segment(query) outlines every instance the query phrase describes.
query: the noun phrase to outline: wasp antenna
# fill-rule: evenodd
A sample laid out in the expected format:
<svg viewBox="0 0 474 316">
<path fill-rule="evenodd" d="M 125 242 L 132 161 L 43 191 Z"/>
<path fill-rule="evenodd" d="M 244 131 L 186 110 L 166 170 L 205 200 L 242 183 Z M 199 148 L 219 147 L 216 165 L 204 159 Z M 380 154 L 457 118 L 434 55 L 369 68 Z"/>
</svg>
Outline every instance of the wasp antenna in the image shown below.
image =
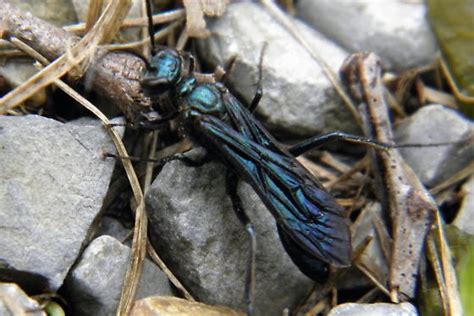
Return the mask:
<svg viewBox="0 0 474 316">
<path fill-rule="evenodd" d="M 258 85 L 261 89 L 261 85 L 263 74 L 263 62 L 264 56 L 268 46 L 268 42 L 264 42 L 264 43 L 261 50 L 259 58 L 259 67 L 258 80 L 257 87 Z"/>
<path fill-rule="evenodd" d="M 156 53 L 156 49 L 155 45 L 154 36 L 153 22 L 152 15 L 152 7 L 151 0 L 145 0 L 146 4 L 146 8 L 148 21 L 148 29 L 151 46 L 151 51 L 152 55 Z"/>
</svg>

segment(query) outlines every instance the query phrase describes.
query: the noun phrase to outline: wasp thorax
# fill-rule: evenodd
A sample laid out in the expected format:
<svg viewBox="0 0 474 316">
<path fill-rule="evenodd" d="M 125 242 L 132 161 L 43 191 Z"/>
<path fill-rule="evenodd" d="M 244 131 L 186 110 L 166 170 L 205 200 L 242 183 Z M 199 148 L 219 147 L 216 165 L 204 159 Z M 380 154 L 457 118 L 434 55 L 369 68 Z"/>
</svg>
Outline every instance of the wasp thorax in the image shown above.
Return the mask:
<svg viewBox="0 0 474 316">
<path fill-rule="evenodd" d="M 179 92 L 182 96 L 186 94 L 186 106 L 203 114 L 209 114 L 214 115 L 218 117 L 222 117 L 226 112 L 223 104 L 221 99 L 221 95 L 215 86 L 204 84 L 197 84 L 194 78 L 185 80 L 180 84 Z"/>
</svg>

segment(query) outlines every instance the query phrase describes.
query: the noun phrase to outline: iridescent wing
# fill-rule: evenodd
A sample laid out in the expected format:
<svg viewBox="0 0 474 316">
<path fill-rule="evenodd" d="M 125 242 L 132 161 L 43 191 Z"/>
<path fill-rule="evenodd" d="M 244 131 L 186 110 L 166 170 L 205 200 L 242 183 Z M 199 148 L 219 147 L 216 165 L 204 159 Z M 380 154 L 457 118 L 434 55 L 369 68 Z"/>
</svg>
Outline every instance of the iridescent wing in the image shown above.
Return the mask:
<svg viewBox="0 0 474 316">
<path fill-rule="evenodd" d="M 288 237 L 307 253 L 316 258 L 336 266 L 348 266 L 350 262 L 350 238 L 347 219 L 342 208 L 338 205 L 334 199 L 296 159 L 278 145 L 250 114 L 245 114 L 239 119 L 252 120 L 237 131 L 229 125 L 216 117 L 201 114 L 196 117 L 196 127 L 203 138 L 233 166 L 233 170 L 251 185 L 274 216 L 278 224 Z M 241 110 L 232 114 L 238 114 L 245 113 Z M 248 129 L 242 133 L 242 128 Z"/>
</svg>

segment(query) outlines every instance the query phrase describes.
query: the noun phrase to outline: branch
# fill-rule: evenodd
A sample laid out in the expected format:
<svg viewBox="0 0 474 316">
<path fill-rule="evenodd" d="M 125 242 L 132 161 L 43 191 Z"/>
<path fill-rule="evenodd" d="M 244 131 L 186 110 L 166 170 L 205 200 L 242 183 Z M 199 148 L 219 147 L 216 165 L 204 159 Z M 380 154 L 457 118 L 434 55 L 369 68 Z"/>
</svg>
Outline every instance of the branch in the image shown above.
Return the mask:
<svg viewBox="0 0 474 316">
<path fill-rule="evenodd" d="M 92 89 L 118 107 L 130 121 L 135 121 L 140 117 L 140 113 L 149 111 L 151 107 L 151 100 L 142 91 L 140 82 L 141 74 L 145 66 L 144 61 L 138 56 L 125 52 L 109 52 L 102 48 L 98 48 L 95 55 L 100 57 L 92 67 L 93 72 L 90 76 Z M 2 38 L 7 40 L 13 37 L 20 39 L 51 61 L 56 59 L 65 53 L 81 39 L 65 31 L 61 28 L 35 17 L 31 13 L 22 11 L 5 1 L 0 0 L 0 34 Z"/>
</svg>

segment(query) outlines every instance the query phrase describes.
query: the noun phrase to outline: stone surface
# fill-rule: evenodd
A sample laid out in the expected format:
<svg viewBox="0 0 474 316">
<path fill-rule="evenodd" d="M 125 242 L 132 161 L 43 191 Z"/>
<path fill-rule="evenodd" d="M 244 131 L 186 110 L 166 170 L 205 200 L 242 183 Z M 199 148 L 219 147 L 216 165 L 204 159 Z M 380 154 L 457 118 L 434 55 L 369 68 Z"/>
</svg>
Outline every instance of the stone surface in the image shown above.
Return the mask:
<svg viewBox="0 0 474 316">
<path fill-rule="evenodd" d="M 104 151 L 112 152 L 114 148 L 107 134 L 99 122 L 91 119 L 73 123 L 64 124 L 54 120 L 32 115 L 18 117 L 0 116 L 0 260 L 12 271 L 17 270 L 39 275 L 47 279 L 51 291 L 57 290 L 62 283 L 69 269 L 76 259 L 94 220 L 99 212 L 108 187 L 115 161 L 101 159 Z"/>
<path fill-rule="evenodd" d="M 32 60 L 27 59 L 23 58 L 9 58 L 7 62 L 3 64 L 0 68 L 0 76 L 3 77 L 10 88 L 16 88 L 31 77 L 39 71 L 33 64 Z M 25 102 L 29 105 L 41 106 L 46 102 L 47 96 L 46 89 L 41 89 Z"/>
<path fill-rule="evenodd" d="M 394 304 L 384 303 L 364 304 L 350 303 L 346 303 L 337 306 L 332 309 L 328 315 L 329 316 L 418 316 L 418 313 L 416 309 L 412 304 L 408 303 Z"/>
<path fill-rule="evenodd" d="M 398 0 L 384 1 L 373 0 L 357 1 L 339 1 L 336 6 L 332 0 L 302 0 L 297 2 L 297 15 L 315 28 L 347 49 L 352 52 L 369 51 L 376 53 L 385 65 L 398 70 L 406 69 L 411 67 L 427 65 L 435 59 L 438 49 L 436 42 L 426 18 L 426 8 L 424 2 L 410 2 Z"/>
<path fill-rule="evenodd" d="M 256 111 L 271 129 L 278 129 L 300 136 L 312 136 L 317 133 L 326 132 L 340 129 L 348 131 L 355 131 L 355 124 L 333 87 L 322 71 L 321 67 L 297 41 L 275 20 L 262 7 L 255 3 L 235 3 L 229 6 L 224 16 L 214 20 L 209 25 L 211 36 L 207 39 L 197 43 L 199 55 L 213 67 L 225 64 L 232 56 L 237 55 L 237 59 L 226 83 L 235 94 L 239 95 L 249 103 L 255 94 L 258 77 L 259 64 L 262 48 L 267 44 L 263 57 L 262 76 L 263 97 Z M 307 39 L 309 43 L 336 73 L 346 56 L 346 52 L 324 37 L 303 24 L 296 21 L 297 28 Z"/>
<path fill-rule="evenodd" d="M 375 227 L 375 222 L 384 223 L 382 210 L 379 202 L 372 202 L 365 207 L 355 222 L 351 225 L 352 235 L 352 245 L 353 253 L 362 246 L 367 237 L 371 237 L 372 239 L 360 256 L 357 261 L 370 271 L 382 284 L 387 284 L 389 271 L 388 270 L 389 265 L 384 256 L 380 239 Z M 353 265 L 345 274 L 343 278 L 341 278 L 339 288 L 342 289 L 352 289 L 360 287 L 373 285 L 373 282 L 361 272 Z"/>
<path fill-rule="evenodd" d="M 467 182 L 462 186 L 462 191 L 464 195 L 460 208 L 456 217 L 453 223 L 453 225 L 460 229 L 462 231 L 469 234 L 474 235 L 474 176 L 471 176 Z"/>
<path fill-rule="evenodd" d="M 124 226 L 118 219 L 109 216 L 105 216 L 101 218 L 98 230 L 96 234 L 97 238 L 98 236 L 107 235 L 113 237 L 118 240 L 121 241 L 125 240 L 127 237 L 131 236 L 132 230 Z"/>
<path fill-rule="evenodd" d="M 22 289 L 15 284 L 11 283 L 0 283 L 0 315 L 5 316 L 27 315 L 30 316 L 46 316 L 46 313 L 43 311 L 38 302 L 28 297 Z"/>
<path fill-rule="evenodd" d="M 244 292 L 248 254 L 248 240 L 244 229 L 234 214 L 226 188 L 225 180 L 226 168 L 217 162 L 208 163 L 198 168 L 187 167 L 180 160 L 167 164 L 152 185 L 146 198 L 152 241 L 158 252 L 176 275 L 198 300 L 208 304 L 228 306 L 245 312 Z M 238 192 L 243 200 L 243 206 L 254 224 L 257 238 L 257 263 L 255 309 L 255 315 L 279 315 L 284 307 L 292 307 L 308 292 L 313 283 L 300 272 L 285 252 L 279 240 L 273 217 L 250 187 L 242 182 Z"/>
<path fill-rule="evenodd" d="M 451 144 L 447 144 L 440 146 L 401 148 L 399 149 L 406 162 L 410 165 L 423 183 L 429 187 L 433 187 L 450 177 L 465 167 L 474 160 L 474 123 L 461 115 L 456 111 L 440 105 L 430 105 L 422 108 L 413 115 L 406 119 L 395 128 L 395 140 L 397 144 L 422 144 L 427 145 L 432 144 L 453 142 Z"/>
<path fill-rule="evenodd" d="M 69 295 L 68 301 L 71 305 L 75 315 L 89 315 L 87 316 L 111 315 L 115 314 L 119 301 L 123 282 L 130 257 L 130 248 L 121 244 L 118 240 L 109 236 L 102 236 L 92 241 L 90 245 L 86 248 L 78 262 L 71 271 L 66 280 L 65 287 L 66 291 Z M 146 258 L 137 292 L 137 299 L 155 295 L 173 295 L 166 275 L 160 269 Z"/>
</svg>

